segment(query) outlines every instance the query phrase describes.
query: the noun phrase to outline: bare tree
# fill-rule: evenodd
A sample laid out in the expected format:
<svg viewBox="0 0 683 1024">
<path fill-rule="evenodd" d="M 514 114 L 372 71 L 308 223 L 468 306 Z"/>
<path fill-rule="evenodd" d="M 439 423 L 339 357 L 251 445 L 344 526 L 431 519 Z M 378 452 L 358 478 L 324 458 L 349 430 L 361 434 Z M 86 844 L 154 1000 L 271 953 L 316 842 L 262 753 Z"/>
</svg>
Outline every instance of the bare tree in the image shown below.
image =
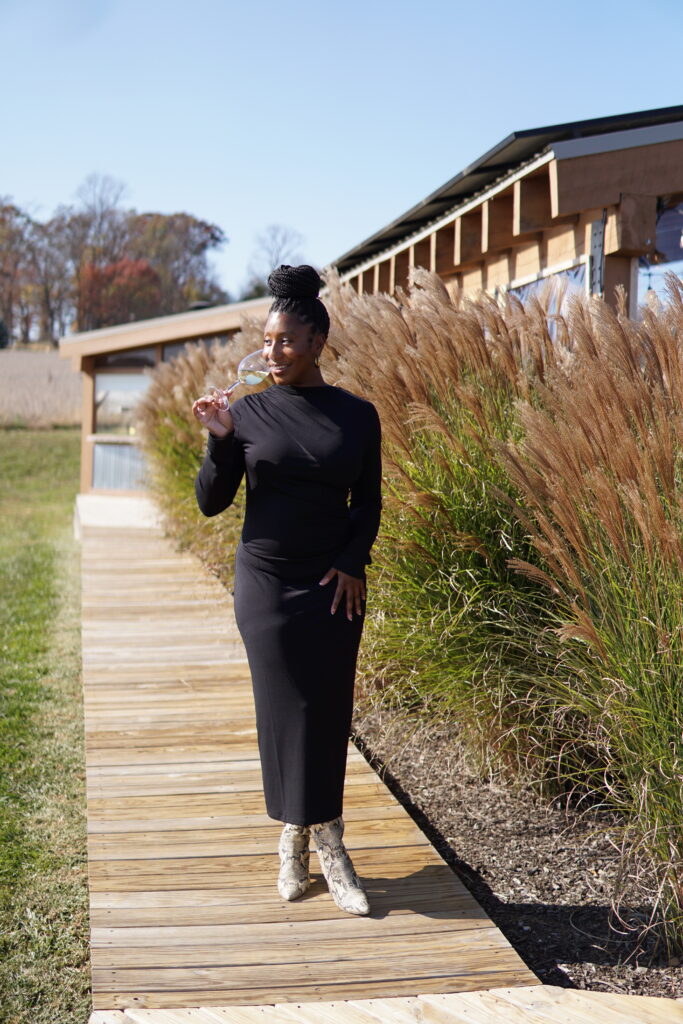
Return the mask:
<svg viewBox="0 0 683 1024">
<path fill-rule="evenodd" d="M 239 297 L 243 299 L 255 298 L 268 294 L 267 280 L 270 273 L 274 268 L 284 263 L 295 265 L 301 263 L 303 258 L 300 251 L 306 239 L 296 230 L 284 225 L 270 224 L 256 238 L 256 245 L 248 266 L 248 283 Z"/>
</svg>

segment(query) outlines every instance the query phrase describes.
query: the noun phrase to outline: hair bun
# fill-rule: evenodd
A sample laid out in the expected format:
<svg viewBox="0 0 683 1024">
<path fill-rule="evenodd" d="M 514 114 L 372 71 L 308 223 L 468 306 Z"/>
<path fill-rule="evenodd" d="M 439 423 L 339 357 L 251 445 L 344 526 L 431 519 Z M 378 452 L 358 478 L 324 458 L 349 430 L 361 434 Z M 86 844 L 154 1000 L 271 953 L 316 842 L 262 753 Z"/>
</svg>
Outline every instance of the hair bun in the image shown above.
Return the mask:
<svg viewBox="0 0 683 1024">
<path fill-rule="evenodd" d="M 278 298 L 309 299 L 317 298 L 323 283 L 317 271 L 309 265 L 294 267 L 287 265 L 281 265 L 270 273 L 268 280 L 268 286 L 272 294 Z"/>
</svg>

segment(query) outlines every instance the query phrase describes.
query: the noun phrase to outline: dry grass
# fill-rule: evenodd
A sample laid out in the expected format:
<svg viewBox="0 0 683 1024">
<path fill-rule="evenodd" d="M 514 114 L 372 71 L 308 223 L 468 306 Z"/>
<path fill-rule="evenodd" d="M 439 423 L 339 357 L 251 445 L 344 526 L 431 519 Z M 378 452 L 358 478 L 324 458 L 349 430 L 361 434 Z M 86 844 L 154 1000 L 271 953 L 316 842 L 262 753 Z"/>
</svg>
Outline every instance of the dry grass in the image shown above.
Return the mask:
<svg viewBox="0 0 683 1024">
<path fill-rule="evenodd" d="M 81 375 L 73 370 L 69 360 L 61 358 L 57 352 L 0 349 L 0 427 L 44 428 L 78 426 L 81 421 Z"/>
<path fill-rule="evenodd" d="M 371 575 L 372 608 L 367 623 L 361 674 L 368 693 L 379 686 L 386 701 L 456 719 L 472 756 L 488 768 L 617 808 L 624 823 L 624 872 L 637 870 L 668 922 L 668 939 L 683 945 L 683 832 L 679 823 L 683 788 L 681 667 L 683 646 L 683 416 L 683 291 L 673 283 L 669 307 L 649 310 L 638 324 L 601 303 L 572 300 L 561 315 L 551 313 L 551 293 L 529 301 L 452 298 L 437 277 L 418 270 L 409 291 L 396 297 L 360 296 L 331 279 L 328 303 L 334 324 L 324 360 L 325 377 L 373 400 L 381 416 L 384 437 L 385 507 Z M 170 516 L 184 539 L 217 567 L 231 562 L 240 524 L 240 507 L 207 526 L 196 511 L 192 483 L 204 445 L 189 412 L 191 400 L 215 372 L 216 354 L 206 352 L 168 369 L 148 398 L 146 436 Z M 239 354 L 259 347 L 256 327 L 237 341 L 232 366 L 221 370 L 230 377 Z"/>
</svg>

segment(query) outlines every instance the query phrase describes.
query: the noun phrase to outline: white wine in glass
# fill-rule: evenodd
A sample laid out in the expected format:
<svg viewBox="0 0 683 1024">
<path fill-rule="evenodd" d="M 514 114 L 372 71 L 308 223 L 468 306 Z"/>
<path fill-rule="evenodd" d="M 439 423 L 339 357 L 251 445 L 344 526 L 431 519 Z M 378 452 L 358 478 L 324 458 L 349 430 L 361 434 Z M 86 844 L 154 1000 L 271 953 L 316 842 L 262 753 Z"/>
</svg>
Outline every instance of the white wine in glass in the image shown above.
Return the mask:
<svg viewBox="0 0 683 1024">
<path fill-rule="evenodd" d="M 225 389 L 210 384 L 208 391 L 217 397 L 221 408 L 227 408 L 229 404 L 228 399 L 233 390 L 241 384 L 252 387 L 266 380 L 270 375 L 270 369 L 263 359 L 260 349 L 244 357 L 240 362 L 237 369 L 237 379 Z"/>
</svg>

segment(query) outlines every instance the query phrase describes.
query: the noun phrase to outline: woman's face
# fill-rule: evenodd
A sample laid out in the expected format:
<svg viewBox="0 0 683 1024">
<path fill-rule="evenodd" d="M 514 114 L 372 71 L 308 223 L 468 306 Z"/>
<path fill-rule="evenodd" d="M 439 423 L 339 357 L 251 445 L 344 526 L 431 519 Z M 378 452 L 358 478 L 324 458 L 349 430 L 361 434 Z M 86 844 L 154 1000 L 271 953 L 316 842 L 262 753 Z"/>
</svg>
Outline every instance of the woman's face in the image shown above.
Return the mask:
<svg viewBox="0 0 683 1024">
<path fill-rule="evenodd" d="M 320 372 L 314 362 L 316 355 L 320 355 L 325 340 L 311 325 L 302 323 L 296 315 L 287 313 L 273 313 L 268 318 L 264 332 L 263 357 L 270 368 L 272 378 L 276 384 L 306 385 L 320 383 Z"/>
</svg>

